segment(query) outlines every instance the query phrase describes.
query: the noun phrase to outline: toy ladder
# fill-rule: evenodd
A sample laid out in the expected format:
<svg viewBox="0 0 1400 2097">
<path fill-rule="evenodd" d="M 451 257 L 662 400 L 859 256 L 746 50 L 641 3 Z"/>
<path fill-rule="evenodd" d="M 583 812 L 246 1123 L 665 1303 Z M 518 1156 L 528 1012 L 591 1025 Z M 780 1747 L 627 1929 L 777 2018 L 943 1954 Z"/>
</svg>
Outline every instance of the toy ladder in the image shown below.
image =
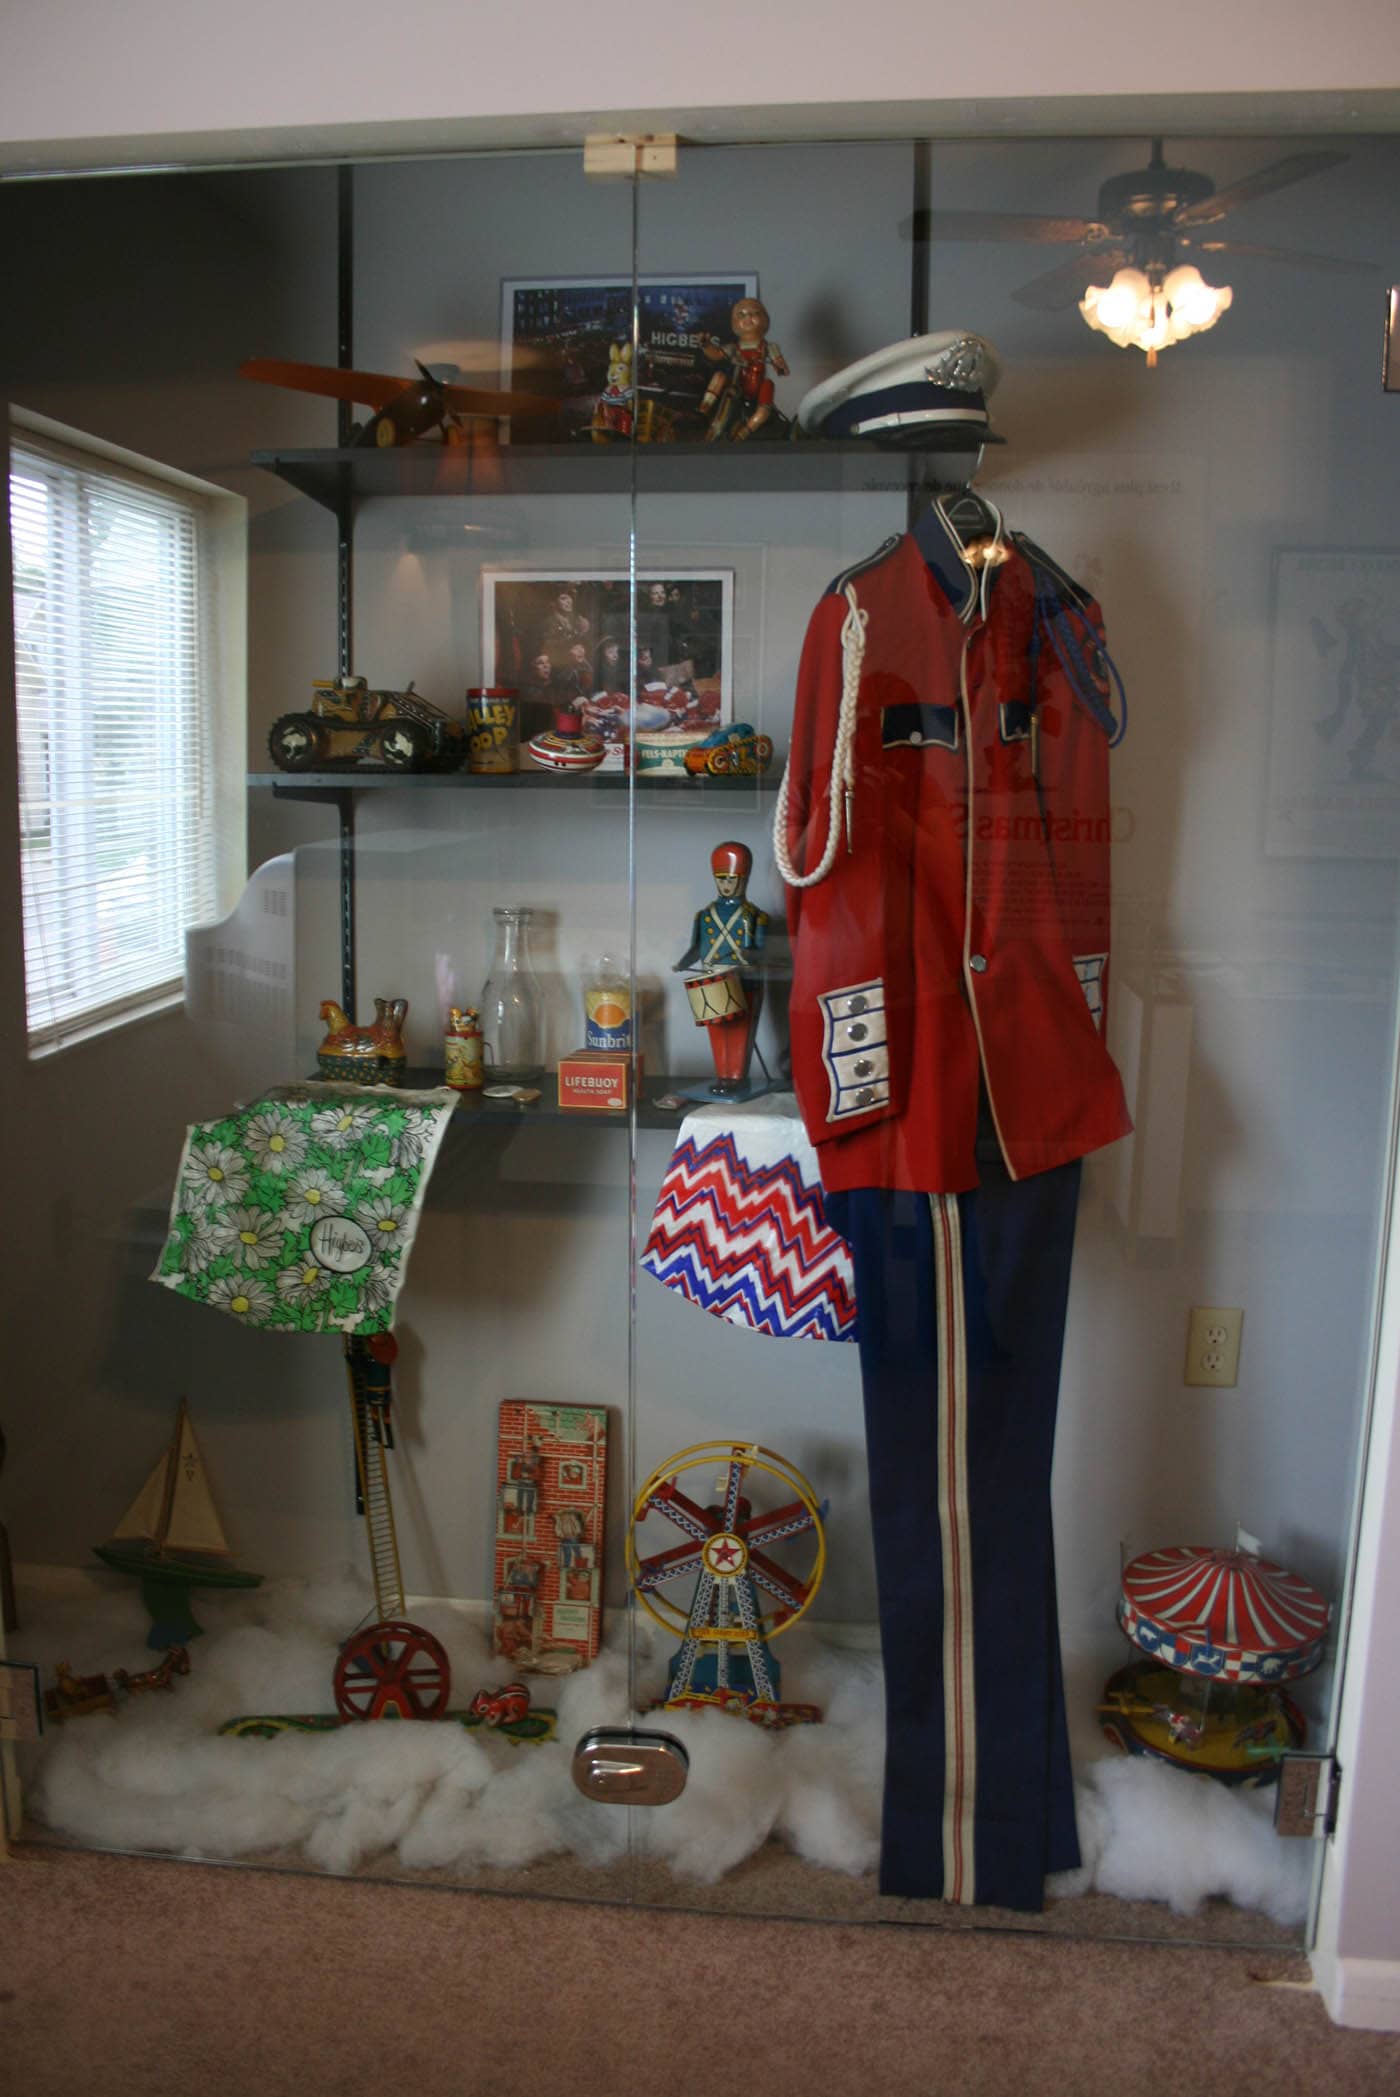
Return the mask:
<svg viewBox="0 0 1400 2097">
<path fill-rule="evenodd" d="M 351 1337 L 345 1343 L 360 1504 L 365 1520 L 378 1619 L 381 1623 L 404 1619 L 406 1608 L 386 1461 L 390 1435 L 388 1413 L 390 1393 L 387 1365 L 375 1375 L 376 1364 L 366 1341 Z"/>
</svg>

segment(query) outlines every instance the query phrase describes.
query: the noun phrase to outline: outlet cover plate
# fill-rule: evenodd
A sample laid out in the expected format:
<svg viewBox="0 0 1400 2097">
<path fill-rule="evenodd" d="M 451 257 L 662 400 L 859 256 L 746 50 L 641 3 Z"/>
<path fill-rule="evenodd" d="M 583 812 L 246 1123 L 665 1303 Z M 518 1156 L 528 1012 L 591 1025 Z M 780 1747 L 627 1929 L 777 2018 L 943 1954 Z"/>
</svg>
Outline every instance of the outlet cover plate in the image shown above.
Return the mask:
<svg viewBox="0 0 1400 2097">
<path fill-rule="evenodd" d="M 1184 1381 L 1187 1386 L 1198 1387 L 1228 1388 L 1237 1386 L 1243 1310 L 1237 1307 L 1199 1306 L 1190 1310 Z"/>
</svg>

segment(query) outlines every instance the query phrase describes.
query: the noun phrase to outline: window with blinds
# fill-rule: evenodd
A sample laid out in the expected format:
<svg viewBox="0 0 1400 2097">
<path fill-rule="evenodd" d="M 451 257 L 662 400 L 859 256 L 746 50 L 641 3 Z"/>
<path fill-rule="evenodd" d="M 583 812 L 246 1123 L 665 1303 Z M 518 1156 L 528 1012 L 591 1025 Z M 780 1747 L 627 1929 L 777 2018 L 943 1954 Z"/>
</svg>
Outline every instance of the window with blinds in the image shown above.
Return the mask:
<svg viewBox="0 0 1400 2097">
<path fill-rule="evenodd" d="M 185 931 L 215 915 L 218 896 L 210 661 L 213 594 L 205 580 L 205 519 L 198 496 L 96 459 L 90 464 L 16 432 L 9 457 L 20 788 L 22 898 L 30 1052 L 167 1002 L 183 988 Z"/>
</svg>

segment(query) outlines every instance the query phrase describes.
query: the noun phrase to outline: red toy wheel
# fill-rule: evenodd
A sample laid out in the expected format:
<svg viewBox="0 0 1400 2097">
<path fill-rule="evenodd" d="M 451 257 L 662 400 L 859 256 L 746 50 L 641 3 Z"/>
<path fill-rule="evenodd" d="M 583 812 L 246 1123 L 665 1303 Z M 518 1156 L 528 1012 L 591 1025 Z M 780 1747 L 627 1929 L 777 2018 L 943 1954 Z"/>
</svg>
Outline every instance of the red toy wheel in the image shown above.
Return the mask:
<svg viewBox="0 0 1400 2097">
<path fill-rule="evenodd" d="M 376 1720 L 387 1717 L 428 1720 L 439 1719 L 447 1709 L 450 1691 L 450 1666 L 446 1652 L 436 1637 L 406 1620 L 377 1623 L 351 1637 L 342 1648 L 336 1664 L 333 1681 L 336 1706 L 342 1718 L 349 1720 Z"/>
</svg>

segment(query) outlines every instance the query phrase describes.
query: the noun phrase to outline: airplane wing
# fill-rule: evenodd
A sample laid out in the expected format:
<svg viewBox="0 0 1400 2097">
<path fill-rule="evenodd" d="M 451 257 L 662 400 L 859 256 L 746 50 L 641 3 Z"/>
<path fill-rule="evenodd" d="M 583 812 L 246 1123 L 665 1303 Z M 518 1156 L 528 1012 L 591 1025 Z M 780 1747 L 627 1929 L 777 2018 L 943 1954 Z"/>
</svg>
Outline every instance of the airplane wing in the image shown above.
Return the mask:
<svg viewBox="0 0 1400 2097">
<path fill-rule="evenodd" d="M 240 375 L 250 379 L 365 405 L 377 411 L 386 407 L 414 382 L 409 379 L 275 359 L 251 358 L 239 366 Z"/>
<path fill-rule="evenodd" d="M 239 365 L 240 376 L 359 404 L 377 411 L 385 409 L 401 395 L 420 382 L 417 377 L 384 375 L 276 359 L 252 358 Z M 545 396 L 444 385 L 444 403 L 459 414 L 493 417 L 536 414 L 543 415 L 557 413 L 557 402 Z"/>
</svg>

